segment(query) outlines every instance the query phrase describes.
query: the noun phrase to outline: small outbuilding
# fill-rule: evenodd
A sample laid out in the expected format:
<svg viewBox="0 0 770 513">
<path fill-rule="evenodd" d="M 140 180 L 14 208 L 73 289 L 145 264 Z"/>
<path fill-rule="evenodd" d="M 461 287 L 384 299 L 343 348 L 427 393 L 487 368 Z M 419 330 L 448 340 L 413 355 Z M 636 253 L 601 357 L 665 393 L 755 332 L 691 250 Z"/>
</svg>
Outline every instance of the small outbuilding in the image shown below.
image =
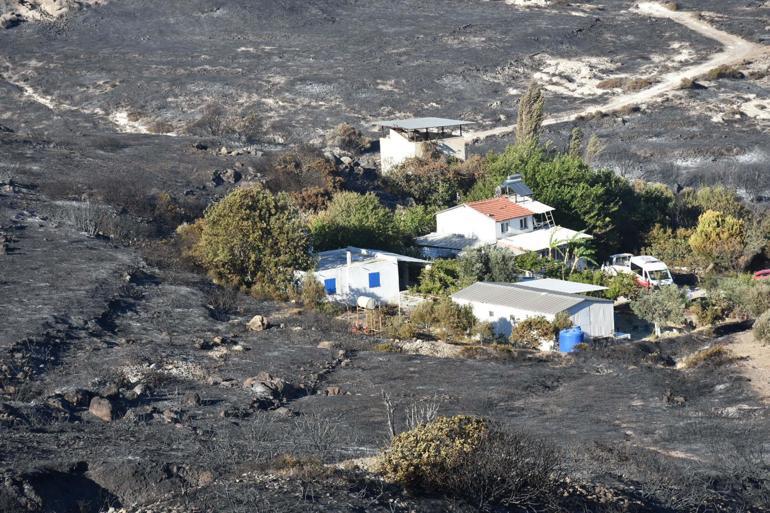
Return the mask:
<svg viewBox="0 0 770 513">
<path fill-rule="evenodd" d="M 552 321 L 557 314 L 564 312 L 572 321 L 574 326 L 579 326 L 588 337 L 610 337 L 614 335 L 615 329 L 613 302 L 610 300 L 551 290 L 536 288 L 520 284 L 481 282 L 477 282 L 451 295 L 453 301 L 461 305 L 470 305 L 476 318 L 480 321 L 490 322 L 497 333 L 508 337 L 517 323 L 532 317 L 541 316 Z"/>
<path fill-rule="evenodd" d="M 366 296 L 385 304 L 399 305 L 400 293 L 415 283 L 423 267 L 429 263 L 424 260 L 385 251 L 353 247 L 317 252 L 317 268 L 314 273 L 318 280 L 323 284 L 329 299 L 354 305 L 359 297 Z"/>
<path fill-rule="evenodd" d="M 375 124 L 383 132 L 380 140 L 381 172 L 386 175 L 390 170 L 411 158 L 427 158 L 436 151 L 461 160 L 466 160 L 466 142 L 462 134 L 463 126 L 473 123 L 467 121 L 430 117 L 381 121 Z"/>
</svg>

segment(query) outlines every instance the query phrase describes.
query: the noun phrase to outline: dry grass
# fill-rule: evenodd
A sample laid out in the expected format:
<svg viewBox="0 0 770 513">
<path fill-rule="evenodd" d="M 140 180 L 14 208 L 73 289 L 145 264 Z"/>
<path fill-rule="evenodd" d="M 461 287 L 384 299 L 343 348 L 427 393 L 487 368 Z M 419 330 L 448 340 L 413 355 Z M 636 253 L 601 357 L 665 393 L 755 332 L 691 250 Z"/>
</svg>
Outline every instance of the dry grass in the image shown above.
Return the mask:
<svg viewBox="0 0 770 513">
<path fill-rule="evenodd" d="M 742 79 L 746 77 L 741 71 L 734 67 L 726 65 L 722 65 L 712 69 L 704 75 L 704 78 L 711 81 L 721 79 Z"/>
<path fill-rule="evenodd" d="M 596 85 L 597 88 L 606 90 L 613 89 L 621 89 L 625 92 L 636 92 L 650 87 L 654 82 L 653 80 L 645 78 L 613 77 L 602 81 Z"/>
<path fill-rule="evenodd" d="M 684 358 L 681 362 L 680 367 L 686 369 L 691 369 L 704 366 L 719 366 L 728 364 L 735 360 L 735 355 L 727 347 L 716 345 L 696 352 Z"/>
<path fill-rule="evenodd" d="M 664 1 L 666 2 L 662 2 L 662 6 L 672 11 L 678 11 L 680 8 L 679 4 L 675 1 Z"/>
<path fill-rule="evenodd" d="M 686 77 L 681 80 L 681 81 L 679 85 L 679 89 L 681 90 L 685 90 L 692 89 L 694 88 L 696 84 L 695 80 L 691 78 Z"/>
</svg>

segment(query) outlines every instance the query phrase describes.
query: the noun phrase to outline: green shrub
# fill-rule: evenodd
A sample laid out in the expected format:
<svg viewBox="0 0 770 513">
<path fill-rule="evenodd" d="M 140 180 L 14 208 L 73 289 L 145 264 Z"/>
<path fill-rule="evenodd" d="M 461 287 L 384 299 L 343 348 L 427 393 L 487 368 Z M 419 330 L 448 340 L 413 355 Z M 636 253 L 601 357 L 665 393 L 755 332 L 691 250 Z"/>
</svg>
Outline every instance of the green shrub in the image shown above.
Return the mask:
<svg viewBox="0 0 770 513">
<path fill-rule="evenodd" d="M 717 280 L 715 286 L 716 292 L 724 298 L 727 311 L 735 317 L 744 318 L 757 317 L 770 308 L 770 283 L 752 280 L 750 275 L 737 275 Z"/>
<path fill-rule="evenodd" d="M 621 296 L 632 300 L 639 296 L 642 289 L 637 282 L 635 276 L 629 273 L 620 273 L 615 276 L 611 277 L 607 283 L 608 288 L 605 292 L 607 298 L 614 300 Z"/>
<path fill-rule="evenodd" d="M 474 248 L 463 251 L 458 259 L 460 271 L 460 284 L 469 285 L 478 281 L 487 282 L 514 282 L 518 280 L 519 274 L 516 268 L 517 264 L 517 257 L 508 249 L 493 246 Z"/>
<path fill-rule="evenodd" d="M 713 326 L 727 317 L 728 306 L 725 300 L 718 295 L 710 296 L 695 301 L 691 307 L 691 311 L 695 315 L 698 326 Z"/>
<path fill-rule="evenodd" d="M 474 314 L 470 305 L 459 305 L 453 301 L 448 297 L 444 297 L 434 303 L 434 312 L 435 324 L 443 336 L 454 337 L 459 338 L 469 333 L 476 323 L 476 319 Z"/>
<path fill-rule="evenodd" d="M 483 322 L 477 322 L 472 329 L 471 332 L 473 336 L 478 338 L 480 342 L 485 343 L 489 343 L 494 341 L 498 338 L 491 323 L 485 321 Z"/>
<path fill-rule="evenodd" d="M 294 270 L 307 270 L 311 264 L 309 239 L 307 231 L 298 211 L 284 193 L 274 195 L 260 186 L 236 189 L 206 210 L 202 223 L 197 223 L 186 230 L 191 238 L 198 238 L 190 252 L 207 270 L 217 282 L 246 288 L 258 293 L 285 295 L 292 286 Z"/>
<path fill-rule="evenodd" d="M 420 303 L 413 309 L 410 315 L 410 318 L 413 323 L 425 330 L 429 330 L 433 325 L 436 322 L 434 308 L 434 301 L 428 300 Z"/>
<path fill-rule="evenodd" d="M 556 485 L 560 477 L 561 458 L 555 449 L 541 440 L 525 434 L 504 431 L 482 419 L 466 416 L 456 416 L 450 418 L 442 417 L 396 436 L 389 449 L 384 453 L 380 469 L 387 479 L 397 482 L 414 492 L 441 493 L 464 500 L 479 511 L 488 511 L 498 506 L 517 511 L 542 511 L 552 509 L 557 492 Z"/>
<path fill-rule="evenodd" d="M 693 233 L 693 229 L 681 228 L 674 230 L 670 228 L 666 228 L 660 225 L 656 225 L 645 235 L 646 245 L 642 252 L 644 254 L 654 255 L 662 261 L 673 267 L 687 268 L 692 267 L 695 263 L 693 256 L 692 250 L 689 244 L 689 239 Z"/>
<path fill-rule="evenodd" d="M 765 344 L 770 344 L 770 309 L 759 316 L 755 322 L 753 328 L 753 333 L 756 339 L 761 342 Z"/>
<path fill-rule="evenodd" d="M 413 324 L 407 319 L 399 315 L 391 318 L 386 322 L 384 333 L 389 337 L 394 339 L 405 340 L 414 338 L 416 334 L 416 330 Z"/>
<path fill-rule="evenodd" d="M 319 251 L 355 246 L 366 248 L 394 250 L 399 251 L 401 247 L 400 235 L 394 221 L 393 215 L 372 192 L 363 195 L 352 192 L 340 192 L 334 195 L 327 208 L 312 218 L 310 222 L 310 228 L 314 250 Z"/>
<path fill-rule="evenodd" d="M 448 295 L 460 289 L 460 266 L 458 260 L 442 259 L 437 259 L 421 272 L 416 290 L 419 293 L 429 295 Z"/>
<path fill-rule="evenodd" d="M 510 338 L 512 344 L 517 347 L 536 349 L 540 347 L 541 340 L 553 340 L 557 332 L 553 323 L 542 316 L 535 316 L 516 323 L 512 330 Z"/>
<path fill-rule="evenodd" d="M 456 416 L 451 418 L 440 417 L 433 421 L 397 435 L 393 440 L 390 447 L 384 454 L 379 469 L 388 479 L 399 483 L 412 490 L 424 489 L 429 490 L 439 488 L 446 483 L 448 474 L 456 470 L 463 454 L 471 452 L 477 448 L 488 429 L 487 422 L 479 418 L 467 416 Z"/>
<path fill-rule="evenodd" d="M 636 300 L 632 301 L 631 308 L 634 313 L 641 318 L 655 325 L 655 335 L 661 335 L 661 326 L 674 324 L 679 326 L 685 322 L 685 312 L 687 300 L 685 292 L 676 285 L 670 285 L 654 289 L 643 291 Z"/>
<path fill-rule="evenodd" d="M 554 334 L 558 334 L 562 330 L 570 328 L 573 326 L 573 323 L 569 316 L 566 312 L 560 312 L 556 314 L 554 319 L 552 323 Z"/>
<path fill-rule="evenodd" d="M 408 208 L 400 207 L 395 211 L 394 220 L 397 230 L 404 239 L 404 244 L 408 246 L 412 244 L 414 238 L 431 232 L 436 229 L 436 220 L 435 215 L 439 208 L 422 205 L 416 205 Z"/>
<path fill-rule="evenodd" d="M 323 285 L 312 272 L 305 273 L 305 275 L 301 284 L 300 297 L 303 306 L 310 309 L 316 309 L 326 298 L 326 292 Z"/>
</svg>

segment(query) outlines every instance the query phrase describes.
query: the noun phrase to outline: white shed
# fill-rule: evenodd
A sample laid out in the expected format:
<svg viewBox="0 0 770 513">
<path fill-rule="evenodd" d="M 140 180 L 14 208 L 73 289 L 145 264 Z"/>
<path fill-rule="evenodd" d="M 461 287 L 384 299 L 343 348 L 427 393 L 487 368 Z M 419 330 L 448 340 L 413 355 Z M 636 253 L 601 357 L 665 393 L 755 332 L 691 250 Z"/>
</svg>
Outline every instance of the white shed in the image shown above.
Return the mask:
<svg viewBox="0 0 770 513">
<path fill-rule="evenodd" d="M 509 336 L 516 323 L 532 317 L 542 316 L 552 321 L 558 313 L 565 312 L 576 326 L 580 327 L 589 337 L 609 337 L 614 335 L 615 330 L 613 302 L 609 300 L 522 286 L 517 284 L 478 282 L 452 295 L 452 300 L 459 304 L 471 306 L 478 321 L 490 322 L 498 334 Z"/>
<path fill-rule="evenodd" d="M 399 304 L 400 292 L 416 281 L 422 267 L 428 263 L 427 261 L 384 251 L 352 247 L 338 249 L 320 252 L 316 255 L 318 263 L 315 275 L 324 286 L 329 298 L 338 301 L 354 304 L 359 296 L 373 297 L 384 304 Z"/>
</svg>

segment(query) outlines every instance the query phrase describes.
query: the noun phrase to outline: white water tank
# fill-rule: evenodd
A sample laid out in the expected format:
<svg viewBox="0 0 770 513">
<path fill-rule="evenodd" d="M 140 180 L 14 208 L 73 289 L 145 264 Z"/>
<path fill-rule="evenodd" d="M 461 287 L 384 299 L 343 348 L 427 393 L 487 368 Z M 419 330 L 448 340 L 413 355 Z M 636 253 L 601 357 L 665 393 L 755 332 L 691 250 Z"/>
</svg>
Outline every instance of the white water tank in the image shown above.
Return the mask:
<svg viewBox="0 0 770 513">
<path fill-rule="evenodd" d="M 375 309 L 377 303 L 374 297 L 367 296 L 359 296 L 357 299 L 357 306 L 361 308 L 370 310 Z"/>
</svg>

